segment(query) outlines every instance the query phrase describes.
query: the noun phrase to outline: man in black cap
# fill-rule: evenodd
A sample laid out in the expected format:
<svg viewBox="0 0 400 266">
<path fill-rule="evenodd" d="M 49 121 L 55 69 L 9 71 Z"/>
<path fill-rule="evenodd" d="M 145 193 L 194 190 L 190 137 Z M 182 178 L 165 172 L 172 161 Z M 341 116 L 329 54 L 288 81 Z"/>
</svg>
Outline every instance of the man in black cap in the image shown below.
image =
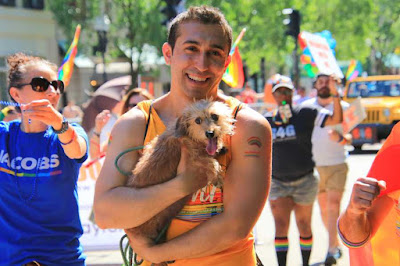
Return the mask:
<svg viewBox="0 0 400 266">
<path fill-rule="evenodd" d="M 292 107 L 292 99 L 294 87 L 289 77 L 280 76 L 273 87 L 272 93 L 278 105 L 277 109 L 267 114 L 266 118 L 271 123 L 273 138 L 273 150 L 272 181 L 270 195 L 270 203 L 275 222 L 275 245 L 279 265 L 286 265 L 286 257 L 289 243 L 287 236 L 291 212 L 294 210 L 300 237 L 300 244 L 302 255 L 303 265 L 308 265 L 312 244 L 311 218 L 312 214 L 312 207 L 318 191 L 318 181 L 313 174 L 314 164 L 312 157 L 312 149 L 311 138 L 314 127 L 318 126 L 322 127 L 342 123 L 342 111 L 339 98 L 334 98 L 334 108 L 332 116 L 317 107 L 303 105 Z M 338 94 L 334 79 L 330 76 L 329 87 L 332 94 Z"/>
</svg>

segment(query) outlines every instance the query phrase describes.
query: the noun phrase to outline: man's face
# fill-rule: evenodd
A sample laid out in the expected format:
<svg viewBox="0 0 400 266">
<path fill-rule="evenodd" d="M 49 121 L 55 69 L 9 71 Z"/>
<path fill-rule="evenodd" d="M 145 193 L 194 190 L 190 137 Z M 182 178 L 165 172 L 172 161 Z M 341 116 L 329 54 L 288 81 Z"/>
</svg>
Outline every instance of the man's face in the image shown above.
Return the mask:
<svg viewBox="0 0 400 266">
<path fill-rule="evenodd" d="M 283 87 L 276 89 L 273 93 L 274 98 L 278 105 L 279 106 L 283 105 L 283 102 L 285 102 L 288 104 L 292 104 L 292 98 L 293 92 L 291 89 Z"/>
<path fill-rule="evenodd" d="M 320 76 L 316 81 L 315 86 L 316 91 L 317 89 L 317 96 L 321 98 L 325 99 L 330 97 L 330 90 L 328 84 L 329 86 L 329 77 L 327 76 Z"/>
<path fill-rule="evenodd" d="M 202 24 L 198 22 L 187 22 L 179 25 L 178 35 L 173 52 L 169 44 L 164 44 L 163 48 L 163 52 L 166 63 L 171 65 L 171 90 L 176 90 L 177 92 L 190 99 L 201 99 L 212 96 L 216 96 L 218 86 L 229 63 L 229 49 L 226 39 L 220 26 L 211 24 L 211 25 Z"/>
</svg>

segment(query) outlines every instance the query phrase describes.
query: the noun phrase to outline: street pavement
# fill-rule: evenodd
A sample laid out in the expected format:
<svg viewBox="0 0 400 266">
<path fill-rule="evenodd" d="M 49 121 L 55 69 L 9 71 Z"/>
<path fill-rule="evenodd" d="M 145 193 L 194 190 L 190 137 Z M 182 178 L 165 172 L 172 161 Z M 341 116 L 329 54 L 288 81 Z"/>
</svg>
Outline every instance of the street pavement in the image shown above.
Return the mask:
<svg viewBox="0 0 400 266">
<path fill-rule="evenodd" d="M 256 249 L 257 253 L 264 265 L 277 266 L 274 244 L 274 223 L 269 204 L 267 203 L 259 220 L 254 230 L 256 237 Z M 364 145 L 363 150 L 356 154 L 351 154 L 348 159 L 349 168 L 349 172 L 345 190 L 341 206 L 342 211 L 346 207 L 350 197 L 352 185 L 357 178 L 366 175 L 380 145 Z M 328 236 L 321 219 L 319 205 L 315 203 L 313 209 L 312 229 L 313 231 L 313 247 L 309 265 L 323 265 L 326 255 L 328 247 Z M 113 250 L 111 251 L 91 251 L 85 252 L 87 256 L 87 265 L 97 265 L 95 266 L 105 265 L 109 266 L 114 265 L 122 265 L 123 261 L 119 250 Z M 291 223 L 289 230 L 289 248 L 287 266 L 293 266 L 302 265 L 301 260 L 301 254 L 299 244 L 299 237 L 293 213 L 292 212 Z M 343 256 L 338 261 L 337 266 L 348 266 L 349 262 L 348 249 L 342 245 Z M 349 147 L 350 152 L 353 147 Z"/>
</svg>

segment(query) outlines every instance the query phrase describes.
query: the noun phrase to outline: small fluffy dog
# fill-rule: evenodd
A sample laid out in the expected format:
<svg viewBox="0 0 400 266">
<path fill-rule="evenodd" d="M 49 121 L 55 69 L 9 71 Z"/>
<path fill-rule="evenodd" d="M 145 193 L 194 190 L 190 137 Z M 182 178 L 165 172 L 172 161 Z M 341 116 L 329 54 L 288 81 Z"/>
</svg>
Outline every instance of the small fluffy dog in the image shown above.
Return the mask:
<svg viewBox="0 0 400 266">
<path fill-rule="evenodd" d="M 192 172 L 198 174 L 200 178 L 207 177 L 208 182 L 218 186 L 222 186 L 223 182 L 221 175 L 221 167 L 215 157 L 224 147 L 223 139 L 225 135 L 232 135 L 234 127 L 233 124 L 232 110 L 224 103 L 206 100 L 199 100 L 184 110 L 182 114 L 171 127 L 167 128 L 165 132 L 150 142 L 146 147 L 142 156 L 138 162 L 128 182 L 128 186 L 138 188 L 142 188 L 165 182 L 177 176 L 177 169 L 181 156 L 181 145 L 184 144 L 187 148 L 189 152 L 188 162 Z M 126 230 L 130 236 L 139 235 L 145 236 L 155 240 L 162 230 L 179 212 L 192 196 L 188 195 L 162 211 L 145 223 L 137 227 Z"/>
</svg>

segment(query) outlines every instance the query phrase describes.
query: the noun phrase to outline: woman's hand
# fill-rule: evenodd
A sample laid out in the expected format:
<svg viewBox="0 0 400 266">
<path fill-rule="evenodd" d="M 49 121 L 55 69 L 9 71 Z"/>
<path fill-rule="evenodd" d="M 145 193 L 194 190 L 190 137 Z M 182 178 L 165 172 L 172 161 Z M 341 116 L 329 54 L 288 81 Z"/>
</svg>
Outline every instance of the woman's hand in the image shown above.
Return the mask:
<svg viewBox="0 0 400 266">
<path fill-rule="evenodd" d="M 63 118 L 62 114 L 55 109 L 48 99 L 42 99 L 40 100 L 36 100 L 31 102 L 27 104 L 21 105 L 22 114 L 25 118 L 42 122 L 47 125 L 51 126 L 56 130 L 60 130 L 62 126 Z"/>
<path fill-rule="evenodd" d="M 100 134 L 103 128 L 107 123 L 111 117 L 111 113 L 110 110 L 104 110 L 96 116 L 95 122 L 95 126 L 94 131 Z"/>
</svg>

